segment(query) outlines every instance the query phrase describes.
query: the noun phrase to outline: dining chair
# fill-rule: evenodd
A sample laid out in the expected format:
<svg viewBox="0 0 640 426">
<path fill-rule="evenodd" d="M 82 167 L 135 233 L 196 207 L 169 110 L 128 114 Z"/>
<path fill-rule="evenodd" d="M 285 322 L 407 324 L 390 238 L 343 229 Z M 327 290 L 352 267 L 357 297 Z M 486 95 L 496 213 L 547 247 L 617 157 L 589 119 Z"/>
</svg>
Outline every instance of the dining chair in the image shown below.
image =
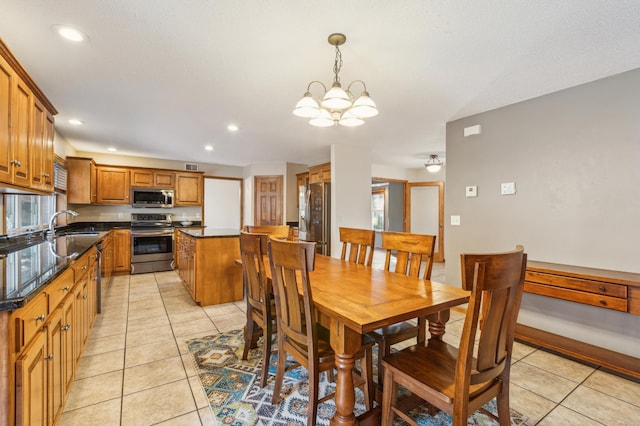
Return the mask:
<svg viewBox="0 0 640 426">
<path fill-rule="evenodd" d="M 440 340 L 430 339 L 426 345 L 416 345 L 386 356 L 383 361 L 385 374 L 382 405 L 382 425 L 392 425 L 395 414 L 411 424 L 416 425 L 398 405 L 397 388 L 400 384 L 418 397 L 452 416 L 454 426 L 466 425 L 468 416 L 479 409 L 496 419 L 503 426 L 511 425 L 509 409 L 509 378 L 515 327 L 523 290 L 527 256 L 520 245 L 514 251 L 489 254 L 461 254 L 463 288 L 472 291 L 458 348 Z M 487 411 L 482 405 L 497 397 L 497 416 Z M 474 358 L 474 343 L 478 340 L 477 355 Z M 479 328 L 479 321 L 482 316 L 483 320 Z"/>
<path fill-rule="evenodd" d="M 433 254 L 436 236 L 398 232 L 384 232 L 382 234 L 382 247 L 386 252 L 384 269 L 394 272 L 429 280 L 431 276 L 433 261 Z M 426 327 L 427 321 L 425 317 L 418 317 L 417 322 L 407 321 L 377 329 L 368 334 L 378 343 L 378 388 L 383 384 L 384 375 L 381 359 L 390 352 L 392 345 L 417 337 L 417 343 L 424 343 L 426 339 Z M 395 268 L 392 261 L 392 254 L 395 254 Z"/>
<path fill-rule="evenodd" d="M 244 225 L 244 232 L 256 233 L 260 233 L 267 234 L 271 237 L 281 239 L 285 239 L 289 237 L 289 225 Z"/>
<path fill-rule="evenodd" d="M 375 241 L 375 231 L 371 230 L 341 227 L 340 226 L 339 230 L 342 247 L 341 259 L 366 266 L 371 266 L 373 258 Z"/>
<path fill-rule="evenodd" d="M 332 398 L 335 394 L 329 394 L 318 400 L 319 376 L 321 372 L 332 372 L 335 364 L 335 355 L 329 341 L 328 330 L 317 324 L 309 273 L 314 270 L 315 254 L 315 242 L 297 242 L 276 240 L 272 238 L 269 242 L 269 254 L 278 323 L 278 360 L 272 400 L 273 405 L 279 403 L 281 390 L 285 371 L 287 354 L 291 355 L 299 364 L 307 369 L 309 374 L 309 399 L 307 425 L 315 425 L 318 404 Z M 365 404 L 367 409 L 371 409 L 373 400 L 372 357 L 373 339 L 363 338 L 362 345 L 355 358 L 360 360 L 360 376 L 354 385 L 362 388 L 365 395 Z"/>
<path fill-rule="evenodd" d="M 265 387 L 267 380 L 271 354 L 273 336 L 277 329 L 275 305 L 271 283 L 266 277 L 264 261 L 264 256 L 267 252 L 267 243 L 269 238 L 268 234 L 263 234 L 240 232 L 240 249 L 247 305 L 246 314 L 247 320 L 244 332 L 245 341 L 242 359 L 246 360 L 250 349 L 257 347 L 257 343 L 261 334 L 263 335 L 262 352 L 262 369 L 260 381 L 260 387 Z"/>
</svg>

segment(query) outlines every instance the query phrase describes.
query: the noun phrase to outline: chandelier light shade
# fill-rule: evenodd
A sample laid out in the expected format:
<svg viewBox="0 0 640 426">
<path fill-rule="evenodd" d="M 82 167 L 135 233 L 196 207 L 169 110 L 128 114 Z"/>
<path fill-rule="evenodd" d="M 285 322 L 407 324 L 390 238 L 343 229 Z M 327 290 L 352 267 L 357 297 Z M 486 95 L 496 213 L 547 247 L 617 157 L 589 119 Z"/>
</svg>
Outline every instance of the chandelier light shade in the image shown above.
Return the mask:
<svg viewBox="0 0 640 426">
<path fill-rule="evenodd" d="M 342 88 L 339 77 L 339 73 L 342 66 L 342 58 L 339 46 L 346 42 L 346 36 L 339 33 L 329 35 L 328 42 L 335 47 L 336 53 L 334 64 L 334 80 L 329 91 L 321 81 L 311 81 L 308 85 L 307 90 L 293 110 L 294 115 L 309 119 L 310 124 L 317 127 L 327 127 L 338 125 L 349 127 L 362 126 L 365 122 L 364 118 L 372 118 L 379 114 L 375 103 L 370 97 L 365 84 L 362 80 L 355 80 L 348 85 L 346 90 Z M 322 86 L 323 92 L 321 98 L 315 99 L 311 93 L 311 87 L 314 83 Z M 359 82 L 364 87 L 358 99 L 351 93 L 351 86 Z"/>
<path fill-rule="evenodd" d="M 438 172 L 441 168 L 443 163 L 442 162 L 438 157 L 438 155 L 432 154 L 431 153 L 430 157 L 425 164 L 427 171 L 434 173 Z"/>
</svg>

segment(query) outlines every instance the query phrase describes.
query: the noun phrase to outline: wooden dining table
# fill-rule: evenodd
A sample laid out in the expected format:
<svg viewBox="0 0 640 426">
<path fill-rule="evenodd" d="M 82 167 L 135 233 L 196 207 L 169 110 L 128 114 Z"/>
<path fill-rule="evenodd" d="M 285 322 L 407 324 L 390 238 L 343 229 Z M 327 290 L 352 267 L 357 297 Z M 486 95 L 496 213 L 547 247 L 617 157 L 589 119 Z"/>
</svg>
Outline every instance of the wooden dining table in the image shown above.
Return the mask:
<svg viewBox="0 0 640 426">
<path fill-rule="evenodd" d="M 355 363 L 355 355 L 360 347 L 362 335 L 381 327 L 424 316 L 429 319 L 429 330 L 432 339 L 441 339 L 445 331 L 445 324 L 449 318 L 449 308 L 469 302 L 469 292 L 454 286 L 377 269 L 321 255 L 316 255 L 314 271 L 310 272 L 312 295 L 316 310 L 318 322 L 330 330 L 330 343 L 335 353 L 335 360 L 337 372 L 335 405 L 337 410 L 331 421 L 331 425 L 376 424 L 380 412 L 365 413 L 359 417 L 354 415 L 355 393 L 352 371 Z"/>
</svg>

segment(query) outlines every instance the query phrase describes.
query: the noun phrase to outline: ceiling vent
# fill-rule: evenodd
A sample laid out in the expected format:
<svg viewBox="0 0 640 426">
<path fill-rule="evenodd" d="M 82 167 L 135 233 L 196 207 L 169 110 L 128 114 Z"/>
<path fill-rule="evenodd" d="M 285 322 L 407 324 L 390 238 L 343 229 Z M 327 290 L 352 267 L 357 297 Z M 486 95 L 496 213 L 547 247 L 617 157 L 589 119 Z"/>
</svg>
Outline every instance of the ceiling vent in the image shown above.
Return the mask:
<svg viewBox="0 0 640 426">
<path fill-rule="evenodd" d="M 189 163 L 185 164 L 185 170 L 190 171 L 198 171 L 198 164 L 187 164 Z"/>
</svg>

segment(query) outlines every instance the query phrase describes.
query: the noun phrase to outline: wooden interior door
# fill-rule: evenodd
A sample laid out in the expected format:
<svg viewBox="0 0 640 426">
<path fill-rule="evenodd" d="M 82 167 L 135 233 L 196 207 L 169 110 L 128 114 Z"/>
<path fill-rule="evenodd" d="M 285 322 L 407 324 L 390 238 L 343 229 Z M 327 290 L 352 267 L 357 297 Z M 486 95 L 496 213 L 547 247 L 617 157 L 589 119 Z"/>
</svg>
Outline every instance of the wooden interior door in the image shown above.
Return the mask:
<svg viewBox="0 0 640 426">
<path fill-rule="evenodd" d="M 407 207 L 405 211 L 407 215 L 407 232 L 432 235 L 436 235 L 436 244 L 434 256 L 434 261 L 440 262 L 444 261 L 444 182 L 441 181 L 437 182 L 416 182 L 408 184 L 406 197 Z"/>
<path fill-rule="evenodd" d="M 282 193 L 283 183 L 283 176 L 256 176 L 254 182 L 255 203 L 254 204 L 254 225 L 283 225 L 283 197 Z"/>
</svg>

